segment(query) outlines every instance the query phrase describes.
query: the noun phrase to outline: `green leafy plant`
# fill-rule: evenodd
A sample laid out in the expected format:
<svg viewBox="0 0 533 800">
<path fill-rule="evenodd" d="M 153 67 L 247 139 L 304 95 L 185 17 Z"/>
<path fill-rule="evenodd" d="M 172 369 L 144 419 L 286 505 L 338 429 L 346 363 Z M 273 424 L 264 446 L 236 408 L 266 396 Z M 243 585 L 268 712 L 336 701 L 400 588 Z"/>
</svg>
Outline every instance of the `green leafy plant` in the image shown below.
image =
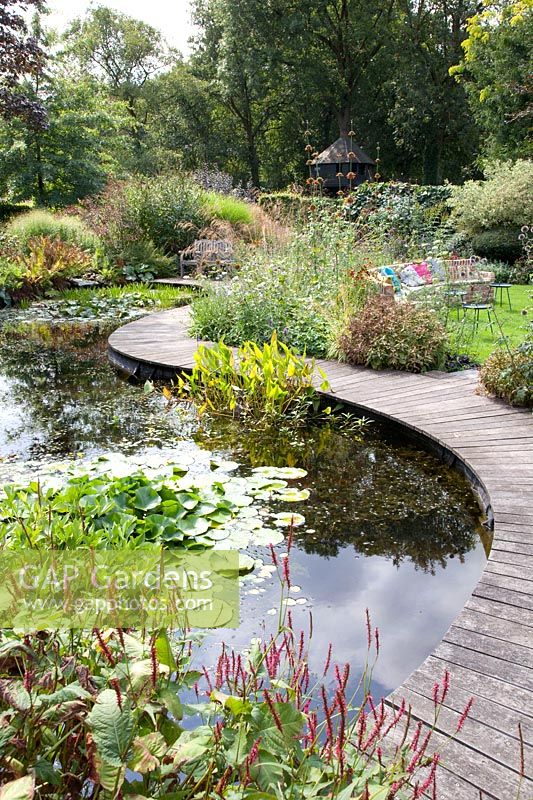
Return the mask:
<svg viewBox="0 0 533 800">
<path fill-rule="evenodd" d="M 29 240 L 27 244 L 27 252 L 18 256 L 16 261 L 20 269 L 20 276 L 22 284 L 34 293 L 39 292 L 69 278 L 80 276 L 87 272 L 92 264 L 92 258 L 86 251 L 74 244 L 70 244 L 58 238 L 52 240 L 45 235 Z"/>
<path fill-rule="evenodd" d="M 322 378 L 322 388 L 327 388 L 327 381 L 323 372 L 311 362 L 293 352 L 285 345 L 279 342 L 274 331 L 269 342 L 260 347 L 255 342 L 245 342 L 236 353 L 223 342 L 210 346 L 201 345 L 195 353 L 195 364 L 191 375 L 179 378 L 175 388 L 179 396 L 192 398 L 199 404 L 201 412 L 209 410 L 217 414 L 229 414 L 233 416 L 249 416 L 259 419 L 271 419 L 288 416 L 306 416 L 312 408 L 318 406 L 318 396 L 313 385 L 317 372 Z"/>
<path fill-rule="evenodd" d="M 239 254 L 235 278 L 221 286 L 209 286 L 193 303 L 191 333 L 214 342 L 222 338 L 226 343 L 237 346 L 248 340 L 259 343 L 268 342 L 274 330 L 278 333 L 279 340 L 300 352 L 319 357 L 328 355 L 335 336 L 335 330 L 343 322 L 348 310 L 352 311 L 363 303 L 369 286 L 367 267 L 380 258 L 374 251 L 372 242 L 362 238 L 355 225 L 343 218 L 318 214 L 294 230 L 289 239 L 274 246 L 251 247 Z"/>
<path fill-rule="evenodd" d="M 147 239 L 139 239 L 141 240 L 126 242 L 122 248 L 115 253 L 115 262 L 121 266 L 122 276 L 129 280 L 150 280 L 154 278 L 171 276 L 176 273 L 177 265 L 174 257 L 166 255 L 154 245 L 152 241 Z M 153 276 L 148 279 L 148 275 Z"/>
<path fill-rule="evenodd" d="M 124 266 L 122 272 L 127 282 L 140 282 L 144 281 L 149 282 L 153 281 L 157 276 L 157 274 L 149 264 L 129 264 Z"/>
<path fill-rule="evenodd" d="M 446 330 L 434 312 L 419 308 L 407 303 L 387 302 L 379 298 L 367 304 L 349 323 L 339 340 L 339 348 L 342 355 L 349 363 L 367 366 L 377 369 L 395 369 L 419 372 L 442 367 L 449 348 Z"/>
</svg>

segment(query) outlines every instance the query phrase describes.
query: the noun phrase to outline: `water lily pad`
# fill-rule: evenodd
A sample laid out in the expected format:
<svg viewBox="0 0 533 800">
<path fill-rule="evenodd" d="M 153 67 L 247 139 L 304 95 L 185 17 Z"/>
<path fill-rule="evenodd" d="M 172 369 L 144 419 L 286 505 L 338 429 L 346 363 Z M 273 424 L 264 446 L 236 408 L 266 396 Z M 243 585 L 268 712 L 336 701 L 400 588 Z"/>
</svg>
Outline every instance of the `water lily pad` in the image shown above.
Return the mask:
<svg viewBox="0 0 533 800">
<path fill-rule="evenodd" d="M 217 473 L 219 472 L 230 472 L 235 470 L 239 468 L 239 464 L 237 462 L 229 460 L 221 460 L 219 461 L 214 461 L 212 462 L 215 468 L 213 472 Z"/>
<path fill-rule="evenodd" d="M 244 575 L 252 572 L 255 566 L 255 561 L 249 556 L 243 553 L 239 553 L 239 574 Z"/>
<path fill-rule="evenodd" d="M 223 541 L 229 538 L 230 534 L 226 529 L 222 528 L 215 528 L 210 530 L 208 534 L 207 533 L 208 538 L 214 541 Z"/>
<path fill-rule="evenodd" d="M 161 503 L 161 497 L 151 486 L 142 486 L 135 493 L 135 498 L 134 507 L 145 512 L 156 507 Z"/>
<path fill-rule="evenodd" d="M 182 530 L 186 535 L 193 536 L 199 536 L 205 533 L 209 530 L 209 523 L 204 518 L 193 515 L 188 515 L 188 516 L 180 520 L 177 524 L 180 530 Z"/>
<path fill-rule="evenodd" d="M 229 492 L 227 492 L 225 497 L 229 500 L 235 505 L 239 507 L 250 506 L 253 502 L 253 497 L 246 495 L 234 495 Z"/>
<path fill-rule="evenodd" d="M 277 545 L 284 541 L 284 535 L 279 531 L 266 528 L 263 528 L 252 533 L 251 539 L 252 543 L 259 546 Z"/>
<path fill-rule="evenodd" d="M 257 517 L 259 514 L 259 509 L 255 507 L 250 506 L 240 508 L 238 515 L 238 519 L 244 518 L 248 518 Z"/>
</svg>

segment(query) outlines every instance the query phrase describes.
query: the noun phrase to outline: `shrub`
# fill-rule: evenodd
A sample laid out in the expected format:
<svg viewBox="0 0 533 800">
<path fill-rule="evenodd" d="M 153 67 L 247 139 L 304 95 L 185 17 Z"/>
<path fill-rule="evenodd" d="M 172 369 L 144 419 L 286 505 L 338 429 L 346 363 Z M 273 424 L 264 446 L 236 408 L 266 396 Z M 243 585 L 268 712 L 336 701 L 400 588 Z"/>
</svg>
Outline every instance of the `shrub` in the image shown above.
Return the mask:
<svg viewBox="0 0 533 800">
<path fill-rule="evenodd" d="M 522 252 L 518 241 L 519 229 L 533 218 L 533 165 L 531 161 L 520 160 L 515 163 L 507 162 L 491 164 L 485 171 L 486 181 L 468 181 L 462 186 L 454 189 L 451 201 L 453 212 L 452 218 L 458 228 L 474 238 L 476 250 L 487 257 L 506 260 L 518 258 Z"/>
<path fill-rule="evenodd" d="M 192 172 L 191 175 L 192 180 L 205 190 L 215 192 L 219 194 L 232 196 L 236 198 L 246 199 L 252 201 L 256 199 L 257 192 L 250 180 L 244 188 L 241 181 L 235 185 L 233 177 L 215 166 L 205 164 Z"/>
<path fill-rule="evenodd" d="M 422 186 L 401 182 L 375 183 L 364 183 L 355 189 L 345 200 L 344 212 L 348 219 L 367 226 L 378 236 L 390 259 L 401 260 L 408 257 L 417 257 L 428 252 L 437 242 L 440 252 L 444 252 L 448 249 L 444 242 L 449 239 L 452 232 L 448 220 L 450 214 L 448 200 L 451 194 L 451 186 Z"/>
<path fill-rule="evenodd" d="M 417 308 L 410 304 L 389 302 L 377 298 L 370 302 L 350 321 L 339 342 L 340 352 L 349 363 L 367 366 L 377 369 L 396 369 L 414 372 L 420 372 L 443 367 L 448 349 L 447 333 L 434 312 Z"/>
<path fill-rule="evenodd" d="M 29 205 L 19 204 L 15 204 L 7 202 L 0 202 L 0 223 L 6 221 L 19 214 L 26 213 L 29 209 Z"/>
<path fill-rule="evenodd" d="M 318 396 L 313 386 L 316 365 L 298 356 L 283 344 L 278 342 L 277 335 L 273 333 L 270 341 L 261 348 L 254 342 L 245 342 L 236 353 L 222 342 L 214 346 L 200 346 L 195 355 L 195 364 L 191 375 L 180 378 L 177 385 L 178 395 L 192 398 L 201 404 L 201 410 L 236 416 L 250 416 L 256 419 L 270 419 L 286 416 L 306 416 Z M 324 374 L 319 370 L 324 381 L 323 388 L 327 388 Z"/>
<path fill-rule="evenodd" d="M 506 227 L 500 226 L 485 230 L 480 231 L 472 237 L 472 246 L 475 254 L 487 259 L 503 261 L 511 264 L 521 257 L 522 251 L 522 246 L 519 238 L 520 232 L 520 228 L 516 227 Z"/>
<path fill-rule="evenodd" d="M 195 183 L 180 175 L 162 177 L 135 179 L 127 183 L 124 188 L 125 198 L 131 218 L 145 239 L 152 241 L 157 248 L 167 254 L 175 254 L 189 246 L 196 237 L 199 230 L 210 221 L 203 200 L 203 192 Z"/>
<path fill-rule="evenodd" d="M 16 239 L 20 247 L 28 253 L 30 249 L 30 242 L 39 237 L 45 237 L 51 240 L 59 240 L 92 253 L 96 251 L 99 245 L 98 237 L 79 219 L 73 216 L 59 215 L 43 210 L 33 210 L 26 214 L 20 215 L 11 220 L 6 227 L 7 234 Z"/>
<path fill-rule="evenodd" d="M 482 385 L 488 392 L 506 400 L 512 405 L 533 407 L 533 334 L 531 334 L 524 343 L 511 350 L 498 350 L 489 357 L 483 365 L 480 372 L 480 381 Z"/>
<path fill-rule="evenodd" d="M 327 211 L 334 212 L 338 210 L 341 204 L 338 200 L 326 197 L 312 197 L 308 195 L 287 191 L 279 191 L 281 192 L 265 193 L 260 195 L 258 199 L 259 206 L 266 212 L 282 222 L 300 220 L 305 219 L 316 211 Z"/>
</svg>

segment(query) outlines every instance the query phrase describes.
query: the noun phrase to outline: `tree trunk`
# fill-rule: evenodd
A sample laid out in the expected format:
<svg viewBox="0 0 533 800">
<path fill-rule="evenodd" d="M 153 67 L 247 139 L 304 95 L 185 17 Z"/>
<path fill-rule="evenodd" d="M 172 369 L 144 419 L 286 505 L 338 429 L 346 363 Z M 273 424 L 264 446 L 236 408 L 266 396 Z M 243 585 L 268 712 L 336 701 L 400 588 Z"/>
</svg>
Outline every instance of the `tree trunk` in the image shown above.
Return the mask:
<svg viewBox="0 0 533 800">
<path fill-rule="evenodd" d="M 36 176 L 37 180 L 37 201 L 39 206 L 45 205 L 45 190 L 43 173 L 42 162 L 42 155 L 41 144 L 37 133 L 36 142 L 36 152 L 37 172 Z"/>
<path fill-rule="evenodd" d="M 338 113 L 338 121 L 340 133 L 340 136 L 347 136 L 349 132 L 351 124 L 351 107 L 347 106 Z"/>
<path fill-rule="evenodd" d="M 426 135 L 423 158 L 423 181 L 425 185 L 438 185 L 442 183 L 442 152 L 443 148 L 442 135 L 433 129 L 427 130 Z"/>
<path fill-rule="evenodd" d="M 260 188 L 260 163 L 255 134 L 251 126 L 245 125 L 245 131 L 247 144 L 248 164 L 253 187 Z"/>
</svg>

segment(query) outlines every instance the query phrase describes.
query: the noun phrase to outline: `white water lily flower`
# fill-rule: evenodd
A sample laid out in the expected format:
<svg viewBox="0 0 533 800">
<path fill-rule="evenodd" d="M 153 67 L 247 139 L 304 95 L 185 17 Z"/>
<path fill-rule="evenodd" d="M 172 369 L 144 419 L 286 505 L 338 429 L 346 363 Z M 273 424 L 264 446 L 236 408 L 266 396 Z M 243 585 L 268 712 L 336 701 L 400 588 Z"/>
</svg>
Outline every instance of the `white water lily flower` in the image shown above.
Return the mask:
<svg viewBox="0 0 533 800">
<path fill-rule="evenodd" d="M 270 478 L 279 478 L 291 480 L 305 477 L 307 474 L 307 470 L 289 467 L 259 467 L 252 470 L 254 473 L 263 475 Z"/>
<path fill-rule="evenodd" d="M 283 512 L 272 515 L 275 520 L 275 525 L 281 527 L 299 527 L 305 523 L 305 518 L 302 514 L 287 512 Z"/>
</svg>

